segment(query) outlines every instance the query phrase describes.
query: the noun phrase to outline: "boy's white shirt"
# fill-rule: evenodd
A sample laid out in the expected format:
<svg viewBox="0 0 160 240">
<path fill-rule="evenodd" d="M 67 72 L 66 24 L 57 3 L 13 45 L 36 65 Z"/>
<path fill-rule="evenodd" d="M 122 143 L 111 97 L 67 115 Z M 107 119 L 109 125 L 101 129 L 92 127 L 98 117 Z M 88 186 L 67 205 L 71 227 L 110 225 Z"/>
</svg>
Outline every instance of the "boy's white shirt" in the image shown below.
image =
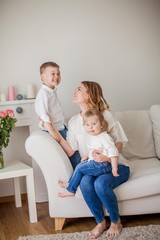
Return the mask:
<svg viewBox="0 0 160 240">
<path fill-rule="evenodd" d="M 57 94 L 57 88 L 52 89 L 47 86 L 43 84 L 37 94 L 35 102 L 35 110 L 40 119 L 45 122 L 52 123 L 54 124 L 56 128 L 60 131 L 60 130 L 64 129 L 64 117 L 59 100 Z M 39 127 L 44 130 L 46 129 L 42 126 L 41 121 L 40 120 Z"/>
</svg>

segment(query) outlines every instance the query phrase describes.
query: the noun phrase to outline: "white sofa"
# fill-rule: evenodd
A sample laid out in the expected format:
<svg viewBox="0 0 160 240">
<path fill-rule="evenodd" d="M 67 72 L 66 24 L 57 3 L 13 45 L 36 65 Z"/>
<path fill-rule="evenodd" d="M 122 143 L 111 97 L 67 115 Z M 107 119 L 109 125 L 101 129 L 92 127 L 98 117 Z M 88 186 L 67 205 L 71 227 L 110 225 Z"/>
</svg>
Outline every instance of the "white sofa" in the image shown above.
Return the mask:
<svg viewBox="0 0 160 240">
<path fill-rule="evenodd" d="M 129 161 L 131 169 L 131 174 L 129 180 L 115 189 L 118 201 L 120 213 L 122 215 L 134 215 L 143 214 L 160 213 L 160 135 L 160 105 L 153 105 L 150 110 L 138 111 L 115 112 L 115 116 L 121 124 L 126 134 L 129 141 L 123 151 L 123 154 Z M 28 154 L 36 161 L 43 173 L 48 191 L 49 211 L 50 217 L 55 218 L 55 230 L 61 230 L 66 218 L 87 217 L 92 216 L 82 196 L 78 193 L 75 197 L 61 198 L 58 197 L 58 192 L 61 190 L 57 183 L 59 178 L 67 181 L 70 177 L 72 173 L 72 167 L 68 158 L 60 146 L 48 133 L 38 130 L 30 135 L 26 141 L 25 147 Z M 107 212 L 105 209 L 105 213 L 107 216 Z"/>
</svg>

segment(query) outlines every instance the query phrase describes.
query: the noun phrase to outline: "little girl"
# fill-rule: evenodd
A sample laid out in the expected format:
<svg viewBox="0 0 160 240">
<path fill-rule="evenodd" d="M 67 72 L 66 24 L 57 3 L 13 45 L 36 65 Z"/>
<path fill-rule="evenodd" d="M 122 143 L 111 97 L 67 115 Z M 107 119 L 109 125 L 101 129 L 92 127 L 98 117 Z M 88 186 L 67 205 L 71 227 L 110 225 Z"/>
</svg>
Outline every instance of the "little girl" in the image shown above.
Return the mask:
<svg viewBox="0 0 160 240">
<path fill-rule="evenodd" d="M 64 182 L 60 180 L 58 182 L 61 187 L 65 188 L 67 189 L 63 192 L 58 194 L 59 197 L 63 197 L 74 196 L 84 174 L 85 175 L 91 175 L 96 177 L 102 174 L 112 171 L 112 172 L 115 177 L 119 176 L 117 171 L 118 169 L 118 151 L 114 143 L 114 142 L 110 136 L 107 132 L 108 124 L 105 120 L 102 113 L 95 109 L 91 109 L 93 110 L 89 110 L 84 114 L 83 119 L 84 126 L 86 133 L 86 138 L 85 138 L 88 151 L 88 156 L 84 156 L 81 160 L 81 163 L 78 164 L 75 169 L 69 181 L 69 184 L 68 182 Z M 110 159 L 110 161 L 104 162 L 97 162 L 93 159 L 92 154 L 92 152 L 97 150 Z"/>
</svg>

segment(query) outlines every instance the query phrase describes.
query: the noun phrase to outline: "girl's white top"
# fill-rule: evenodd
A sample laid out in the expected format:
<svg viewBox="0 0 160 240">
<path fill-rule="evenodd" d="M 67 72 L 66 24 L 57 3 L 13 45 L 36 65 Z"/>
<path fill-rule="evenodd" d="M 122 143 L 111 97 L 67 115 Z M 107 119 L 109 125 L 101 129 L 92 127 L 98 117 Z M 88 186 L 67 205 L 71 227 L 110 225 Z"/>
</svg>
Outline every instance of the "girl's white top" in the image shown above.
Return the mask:
<svg viewBox="0 0 160 240">
<path fill-rule="evenodd" d="M 90 158 L 87 160 L 93 160 L 93 158 L 92 154 L 93 150 L 102 150 L 102 154 L 108 157 L 111 157 L 118 156 L 118 151 L 113 140 L 109 134 L 108 135 L 106 131 L 94 136 L 87 134 L 85 139 L 88 152 L 88 155 L 86 155 Z"/>
</svg>

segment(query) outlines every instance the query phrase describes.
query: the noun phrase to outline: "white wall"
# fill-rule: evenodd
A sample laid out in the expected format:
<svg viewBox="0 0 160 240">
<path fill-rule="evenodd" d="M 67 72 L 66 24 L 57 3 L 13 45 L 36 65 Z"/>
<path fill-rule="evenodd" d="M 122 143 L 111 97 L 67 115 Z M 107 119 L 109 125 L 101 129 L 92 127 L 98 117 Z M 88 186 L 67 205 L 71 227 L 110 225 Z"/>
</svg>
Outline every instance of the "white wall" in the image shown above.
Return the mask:
<svg viewBox="0 0 160 240">
<path fill-rule="evenodd" d="M 26 94 L 27 86 L 30 83 L 34 84 L 38 91 L 41 84 L 39 76 L 39 66 L 44 62 L 49 60 L 57 62 L 61 67 L 62 82 L 59 87 L 59 95 L 65 115 L 67 118 L 79 111 L 77 107 L 72 105 L 71 98 L 73 90 L 81 81 L 86 80 L 97 81 L 102 85 L 105 96 L 113 111 L 118 110 L 129 110 L 148 109 L 153 104 L 160 103 L 160 0 L 26 0 L 0 0 L 0 93 L 7 92 L 7 87 L 13 84 L 16 88 L 16 93 Z M 15 129 L 9 146 L 5 151 L 5 156 L 12 157 L 18 160 L 28 161 L 28 157 L 24 149 L 24 144 L 25 140 L 28 135 L 28 128 Z M 16 133 L 18 143 L 15 144 L 13 139 Z M 1 191 L 2 195 L 10 194 Z"/>
<path fill-rule="evenodd" d="M 59 93 L 64 111 L 67 117 L 75 113 L 79 109 L 74 106 L 71 109 L 71 96 L 74 88 L 83 80 L 90 80 L 97 81 L 103 86 L 104 94 L 110 105 L 112 110 L 144 109 L 148 109 L 152 104 L 160 102 L 160 96 L 159 92 L 160 86 L 160 0 L 65 0 L 0 0 L 0 7 L 0 92 L 7 92 L 7 86 L 14 85 L 17 93 L 26 93 L 27 83 L 35 84 L 37 91 L 41 84 L 39 76 L 39 66 L 45 61 L 51 60 L 57 62 L 61 67 L 62 81 L 59 87 Z"/>
</svg>

